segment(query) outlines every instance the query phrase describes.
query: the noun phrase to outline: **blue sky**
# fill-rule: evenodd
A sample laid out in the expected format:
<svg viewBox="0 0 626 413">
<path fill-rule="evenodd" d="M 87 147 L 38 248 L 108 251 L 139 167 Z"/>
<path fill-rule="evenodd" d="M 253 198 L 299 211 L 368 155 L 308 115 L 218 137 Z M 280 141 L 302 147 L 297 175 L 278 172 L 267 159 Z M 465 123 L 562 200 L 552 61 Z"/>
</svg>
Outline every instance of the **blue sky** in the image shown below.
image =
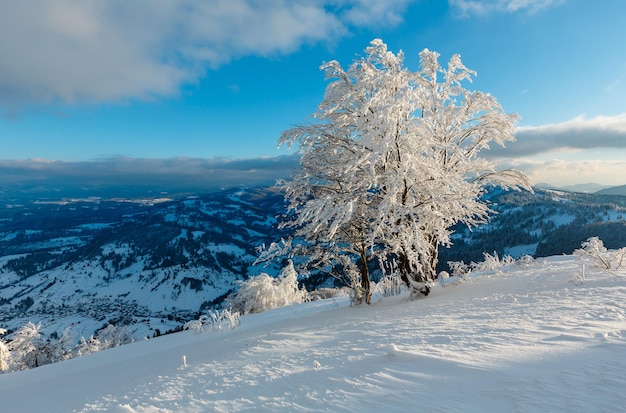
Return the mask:
<svg viewBox="0 0 626 413">
<path fill-rule="evenodd" d="M 206 174 L 218 165 L 265 165 L 270 169 L 281 163 L 272 158 L 289 154 L 275 145 L 281 131 L 307 120 L 321 100 L 326 84 L 319 67 L 322 62 L 337 59 L 346 67 L 375 38 L 381 38 L 393 52 L 403 49 L 408 67 L 417 69 L 418 52 L 427 47 L 440 53 L 442 62 L 459 52 L 465 65 L 479 74 L 468 88 L 492 93 L 507 111 L 521 115 L 516 142 L 489 154 L 506 166 L 522 169 L 533 181 L 564 185 L 589 182 L 611 185 L 626 185 L 626 16 L 626 2 L 619 0 L 451 0 L 445 1 L 301 0 L 82 0 L 0 0 L 0 174 L 16 176 L 18 170 L 39 171 L 42 176 L 58 170 L 83 175 L 93 169 L 123 173 L 165 173 L 192 165 L 188 173 Z"/>
</svg>

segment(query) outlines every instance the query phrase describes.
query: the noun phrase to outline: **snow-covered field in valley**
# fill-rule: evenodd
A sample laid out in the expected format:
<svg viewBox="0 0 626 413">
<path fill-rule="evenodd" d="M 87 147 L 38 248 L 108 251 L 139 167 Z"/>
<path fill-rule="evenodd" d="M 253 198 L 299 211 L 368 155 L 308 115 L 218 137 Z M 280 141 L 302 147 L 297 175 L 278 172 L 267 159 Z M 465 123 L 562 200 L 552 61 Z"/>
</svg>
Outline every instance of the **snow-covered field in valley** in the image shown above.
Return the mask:
<svg viewBox="0 0 626 413">
<path fill-rule="evenodd" d="M 3 413 L 24 412 L 129 412 L 152 413 L 179 412 L 314 412 L 321 411 L 344 412 L 611 412 L 626 411 L 626 271 L 610 272 L 586 268 L 584 281 L 580 279 L 581 265 L 575 256 L 542 258 L 526 267 L 517 265 L 475 274 L 470 283 L 434 287 L 429 297 L 409 302 L 405 295 L 376 299 L 371 306 L 350 307 L 346 298 L 317 301 L 243 317 L 239 328 L 231 330 L 198 334 L 187 331 L 124 346 L 36 369 L 0 375 L 0 409 Z"/>
</svg>

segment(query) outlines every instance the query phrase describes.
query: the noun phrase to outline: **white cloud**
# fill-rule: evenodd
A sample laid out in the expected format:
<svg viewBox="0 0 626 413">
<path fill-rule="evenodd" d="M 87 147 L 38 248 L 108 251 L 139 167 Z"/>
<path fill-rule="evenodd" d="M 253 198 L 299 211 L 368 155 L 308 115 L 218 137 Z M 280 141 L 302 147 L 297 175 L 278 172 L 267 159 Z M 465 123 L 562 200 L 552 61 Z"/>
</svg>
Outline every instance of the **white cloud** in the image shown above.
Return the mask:
<svg viewBox="0 0 626 413">
<path fill-rule="evenodd" d="M 408 1 L 382 2 L 371 0 L 324 0 L 312 2 L 304 0 L 93 0 L 23 0 L 3 2 L 0 16 L 0 110 L 7 112 L 19 110 L 27 106 L 55 103 L 86 103 L 113 102 L 131 99 L 145 99 L 176 94 L 183 83 L 196 81 L 209 66 L 214 68 L 245 55 L 268 55 L 291 53 L 306 43 L 332 42 L 346 35 L 353 26 L 392 25 L 399 22 Z"/>
<path fill-rule="evenodd" d="M 593 182 L 605 185 L 626 185 L 626 113 L 614 116 L 599 116 L 588 118 L 583 115 L 561 123 L 532 126 L 518 127 L 515 134 L 518 141 L 508 144 L 505 148 L 495 147 L 485 152 L 485 156 L 501 159 L 501 167 L 511 167 L 525 172 L 534 183 L 548 183 L 561 186 Z"/>
<path fill-rule="evenodd" d="M 504 168 L 513 168 L 524 172 L 534 184 L 547 183 L 557 186 L 563 186 L 587 183 L 595 183 L 605 185 L 613 185 L 617 186 L 626 184 L 626 160 L 580 160 L 576 161 L 560 159 L 540 160 L 530 160 L 516 159 L 504 162 L 500 166 Z"/>
<path fill-rule="evenodd" d="M 397 24 L 403 21 L 403 13 L 406 7 L 412 0 L 394 0 L 390 1 L 370 0 L 341 0 L 333 2 L 329 2 L 330 4 L 334 3 L 339 6 L 338 12 L 342 19 L 356 26 L 374 26 L 392 24 Z"/>
<path fill-rule="evenodd" d="M 614 116 L 599 116 L 591 118 L 587 118 L 583 115 L 561 123 L 549 124 L 538 126 L 530 126 L 518 127 L 515 132 L 517 141 L 509 144 L 505 148 L 495 147 L 489 151 L 488 156 L 503 157 L 511 157 L 530 156 L 545 153 L 572 150 L 583 150 L 599 148 L 607 148 L 622 149 L 626 148 L 626 113 Z"/>
<path fill-rule="evenodd" d="M 465 18 L 474 15 L 487 15 L 493 13 L 511 13 L 520 12 L 532 14 L 546 8 L 564 3 L 565 0 L 449 0 L 450 7 L 454 8 L 459 16 Z"/>
</svg>

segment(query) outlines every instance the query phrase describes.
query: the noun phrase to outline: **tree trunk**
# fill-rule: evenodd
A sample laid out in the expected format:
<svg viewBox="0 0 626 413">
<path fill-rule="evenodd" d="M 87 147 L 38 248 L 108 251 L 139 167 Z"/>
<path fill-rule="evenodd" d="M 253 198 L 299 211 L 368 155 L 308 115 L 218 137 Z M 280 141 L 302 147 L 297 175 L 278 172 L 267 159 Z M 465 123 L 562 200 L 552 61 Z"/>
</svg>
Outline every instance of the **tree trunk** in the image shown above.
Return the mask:
<svg viewBox="0 0 626 413">
<path fill-rule="evenodd" d="M 408 288 L 411 288 L 411 284 L 409 278 L 411 275 L 411 268 L 407 253 L 403 251 L 398 255 L 398 269 L 400 273 L 401 280 L 405 283 Z"/>
<path fill-rule="evenodd" d="M 411 292 L 411 296 L 414 297 L 421 295 L 427 296 L 430 292 L 430 288 L 427 283 L 434 272 L 434 266 L 431 270 L 432 260 L 431 261 L 432 256 L 430 253 L 428 257 L 422 255 L 417 270 L 412 266 L 407 253 L 404 249 L 399 255 L 399 269 L 401 277 Z"/>
<path fill-rule="evenodd" d="M 361 286 L 363 290 L 365 301 L 368 305 L 371 304 L 371 286 L 368 267 L 367 262 L 367 250 L 365 246 L 362 245 L 360 253 L 360 268 L 361 282 Z"/>
<path fill-rule="evenodd" d="M 424 273 L 426 280 L 424 281 L 432 281 L 436 279 L 436 269 L 438 262 L 438 250 L 439 244 L 434 236 L 429 239 L 429 254 L 425 260 L 426 262 L 424 266 Z"/>
</svg>

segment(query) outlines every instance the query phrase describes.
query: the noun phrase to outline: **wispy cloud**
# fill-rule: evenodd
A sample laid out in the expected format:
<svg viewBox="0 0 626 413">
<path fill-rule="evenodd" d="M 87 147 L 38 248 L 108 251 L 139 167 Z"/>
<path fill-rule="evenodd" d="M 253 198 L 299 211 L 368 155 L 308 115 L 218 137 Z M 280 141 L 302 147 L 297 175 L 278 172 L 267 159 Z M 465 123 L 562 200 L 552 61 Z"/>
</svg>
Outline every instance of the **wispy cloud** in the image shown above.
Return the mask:
<svg viewBox="0 0 626 413">
<path fill-rule="evenodd" d="M 294 156 L 281 156 L 277 157 L 242 159 L 211 159 L 189 158 L 142 159 L 119 157 L 79 162 L 52 161 L 39 159 L 21 160 L 0 160 L 0 186 L 23 185 L 53 185 L 74 186 L 79 185 L 126 186 L 151 186 L 158 190 L 159 187 L 197 188 L 212 189 L 243 185 L 247 186 L 272 185 L 279 179 L 288 177 L 298 166 L 298 159 Z"/>
<path fill-rule="evenodd" d="M 560 123 L 537 126 L 526 126 L 517 128 L 515 134 L 517 141 L 509 144 L 505 148 L 495 147 L 489 151 L 489 156 L 506 157 L 521 157 L 566 150 L 575 150 L 601 148 L 617 148 L 622 149 L 626 148 L 626 113 L 614 116 L 600 116 L 589 118 L 582 115 L 570 120 Z"/>
<path fill-rule="evenodd" d="M 626 78 L 626 66 L 625 64 L 624 70 L 612 81 L 604 88 L 604 91 L 609 93 L 614 92 L 615 92 L 623 85 Z"/>
<path fill-rule="evenodd" d="M 450 5 L 459 17 L 466 18 L 475 15 L 486 15 L 494 13 L 511 13 L 520 12 L 528 14 L 532 14 L 544 9 L 564 3 L 566 0 L 449 0 Z"/>
<path fill-rule="evenodd" d="M 72 0 L 26 0 L 3 2 L 0 18 L 0 113 L 10 113 L 32 105 L 112 102 L 175 95 L 183 84 L 196 82 L 208 68 L 215 68 L 237 58 L 248 55 L 264 56 L 291 53 L 305 44 L 331 43 L 348 34 L 354 27 L 392 25 L 400 22 L 408 0 L 381 2 L 373 0 L 324 0 L 312 2 L 307 0 L 182 0 L 172 1 L 132 0 L 86 0 L 77 2 Z"/>
</svg>

